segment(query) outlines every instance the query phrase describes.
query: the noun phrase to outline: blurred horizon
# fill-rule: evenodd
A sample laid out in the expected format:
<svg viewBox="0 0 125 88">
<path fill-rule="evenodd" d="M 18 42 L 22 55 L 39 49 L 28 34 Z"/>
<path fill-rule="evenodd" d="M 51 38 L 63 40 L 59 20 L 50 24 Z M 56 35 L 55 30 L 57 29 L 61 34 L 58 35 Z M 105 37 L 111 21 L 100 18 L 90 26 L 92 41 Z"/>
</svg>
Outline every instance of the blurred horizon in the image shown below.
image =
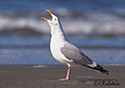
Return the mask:
<svg viewBox="0 0 125 88">
<path fill-rule="evenodd" d="M 23 31 L 26 30 L 30 31 L 31 33 L 34 32 L 40 33 L 45 35 L 50 33 L 49 27 L 48 26 L 45 21 L 41 20 L 41 16 L 50 18 L 49 14 L 46 11 L 46 9 L 49 9 L 60 18 L 61 21 L 65 32 L 70 35 L 75 34 L 83 34 L 87 35 L 89 34 L 96 35 L 94 34 L 101 35 L 120 36 L 124 36 L 125 34 L 125 29 L 124 31 L 125 25 L 125 1 L 123 0 L 104 0 L 91 0 L 93 1 L 87 0 L 77 0 L 77 2 L 74 0 L 41 0 L 20 0 L 22 1 L 16 0 L 7 0 L 3 1 L 4 0 L 0 1 L 0 31 L 4 31 L 6 30 L 13 31 L 17 30 L 21 31 L 23 28 Z"/>
</svg>

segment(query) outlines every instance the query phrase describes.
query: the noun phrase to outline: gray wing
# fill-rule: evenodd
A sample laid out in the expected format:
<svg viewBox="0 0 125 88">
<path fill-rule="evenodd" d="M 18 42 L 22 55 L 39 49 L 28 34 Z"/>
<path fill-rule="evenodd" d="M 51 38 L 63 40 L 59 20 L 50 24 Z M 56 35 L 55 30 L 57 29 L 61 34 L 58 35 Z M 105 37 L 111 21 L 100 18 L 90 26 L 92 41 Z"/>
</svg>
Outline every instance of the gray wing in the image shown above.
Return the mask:
<svg viewBox="0 0 125 88">
<path fill-rule="evenodd" d="M 61 51 L 66 58 L 70 60 L 74 60 L 72 61 L 76 64 L 87 66 L 89 65 L 87 64 L 93 64 L 93 61 L 82 52 L 75 46 L 69 43 L 64 44 L 64 47 L 61 48 Z"/>
</svg>

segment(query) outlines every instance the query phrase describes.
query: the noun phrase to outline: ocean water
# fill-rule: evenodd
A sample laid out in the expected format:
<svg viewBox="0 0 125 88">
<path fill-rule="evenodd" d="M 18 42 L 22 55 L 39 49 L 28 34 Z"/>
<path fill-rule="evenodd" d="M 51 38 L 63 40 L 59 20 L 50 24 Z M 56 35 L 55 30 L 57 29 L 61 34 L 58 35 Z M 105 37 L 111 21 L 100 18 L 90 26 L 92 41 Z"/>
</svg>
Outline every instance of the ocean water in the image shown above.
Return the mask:
<svg viewBox="0 0 125 88">
<path fill-rule="evenodd" d="M 46 21 L 41 20 L 41 17 L 45 17 L 50 18 L 50 16 L 46 10 L 48 9 L 50 10 L 59 17 L 62 24 L 64 30 L 70 42 L 76 45 L 83 50 L 84 53 L 86 54 L 95 61 L 100 64 L 125 64 L 125 1 L 123 0 L 69 0 L 1 0 L 0 3 L 0 64 L 62 64 L 58 62 L 52 57 L 52 56 L 49 49 L 50 37 L 50 29 Z"/>
</svg>

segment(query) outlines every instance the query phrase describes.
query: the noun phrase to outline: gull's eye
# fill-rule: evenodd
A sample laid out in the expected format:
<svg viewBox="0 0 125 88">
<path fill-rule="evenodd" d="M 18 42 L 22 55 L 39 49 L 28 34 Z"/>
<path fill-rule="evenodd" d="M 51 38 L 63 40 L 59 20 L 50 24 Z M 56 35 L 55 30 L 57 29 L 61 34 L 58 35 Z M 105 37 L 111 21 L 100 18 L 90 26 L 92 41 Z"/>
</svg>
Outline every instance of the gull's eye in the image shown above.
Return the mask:
<svg viewBox="0 0 125 88">
<path fill-rule="evenodd" d="M 56 17 L 55 20 L 56 22 Z"/>
</svg>

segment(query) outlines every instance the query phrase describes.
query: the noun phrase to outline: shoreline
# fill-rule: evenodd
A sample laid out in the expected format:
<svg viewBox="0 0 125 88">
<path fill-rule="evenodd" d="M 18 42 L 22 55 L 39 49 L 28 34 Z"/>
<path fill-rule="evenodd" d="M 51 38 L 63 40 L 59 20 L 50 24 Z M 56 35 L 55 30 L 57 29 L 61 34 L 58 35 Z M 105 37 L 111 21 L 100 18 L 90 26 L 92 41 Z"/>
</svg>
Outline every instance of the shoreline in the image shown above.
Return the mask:
<svg viewBox="0 0 125 88">
<path fill-rule="evenodd" d="M 97 88 L 97 87 L 106 88 L 112 87 L 113 88 L 122 88 L 125 86 L 124 81 L 125 83 L 125 66 L 102 66 L 105 68 L 109 70 L 110 71 L 110 75 L 102 74 L 99 73 L 91 70 L 86 69 L 82 69 L 78 68 L 79 69 L 73 68 L 72 67 L 71 75 L 71 79 L 68 81 L 60 81 L 57 79 L 65 77 L 67 69 L 67 67 L 63 65 L 0 65 L 0 88 L 65 88 L 75 88 L 77 87 L 82 88 L 86 88 L 90 87 Z"/>
</svg>

